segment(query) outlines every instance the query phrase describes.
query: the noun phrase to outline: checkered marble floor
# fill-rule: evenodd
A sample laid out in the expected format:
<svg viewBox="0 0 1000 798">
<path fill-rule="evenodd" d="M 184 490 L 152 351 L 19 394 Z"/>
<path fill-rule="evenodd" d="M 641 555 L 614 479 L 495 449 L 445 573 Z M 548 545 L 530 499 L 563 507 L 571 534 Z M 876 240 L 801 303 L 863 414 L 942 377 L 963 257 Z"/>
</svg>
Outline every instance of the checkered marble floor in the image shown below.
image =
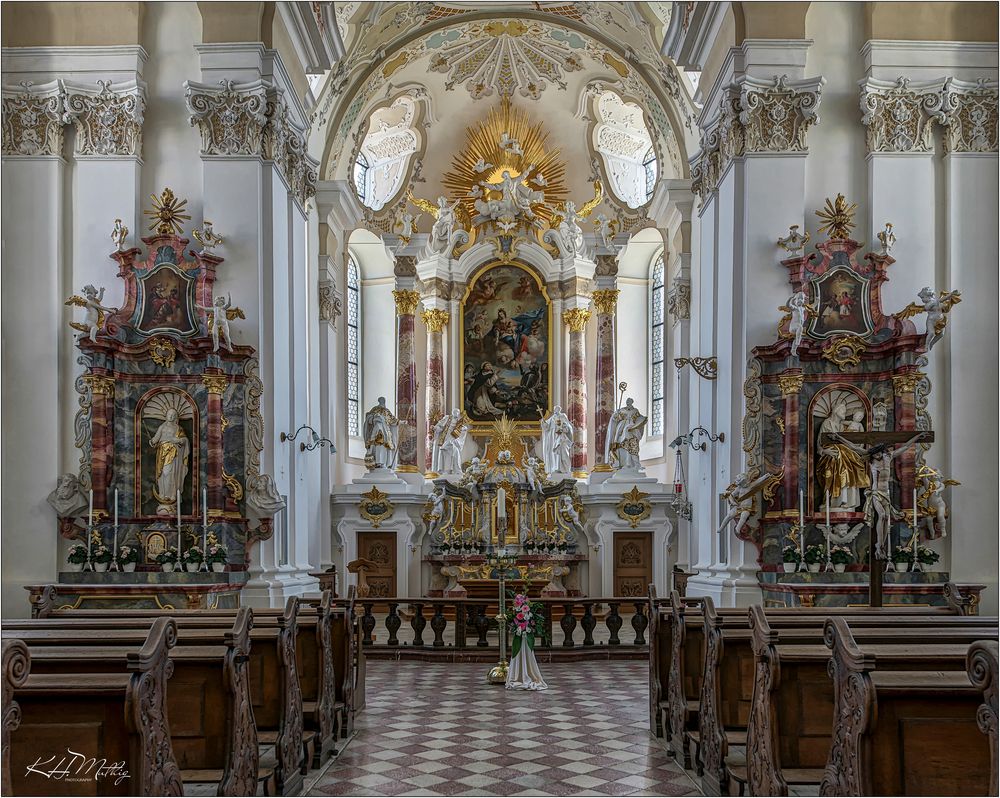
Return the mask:
<svg viewBox="0 0 1000 798">
<path fill-rule="evenodd" d="M 367 708 L 361 713 L 354 738 L 320 778 L 308 788 L 308 795 L 354 796 L 437 795 L 454 796 L 701 795 L 691 778 L 667 756 L 663 747 L 648 732 L 647 663 L 634 661 L 553 663 L 542 666 L 549 689 L 543 692 L 510 691 L 484 683 L 488 665 L 476 664 L 368 661 Z"/>
</svg>

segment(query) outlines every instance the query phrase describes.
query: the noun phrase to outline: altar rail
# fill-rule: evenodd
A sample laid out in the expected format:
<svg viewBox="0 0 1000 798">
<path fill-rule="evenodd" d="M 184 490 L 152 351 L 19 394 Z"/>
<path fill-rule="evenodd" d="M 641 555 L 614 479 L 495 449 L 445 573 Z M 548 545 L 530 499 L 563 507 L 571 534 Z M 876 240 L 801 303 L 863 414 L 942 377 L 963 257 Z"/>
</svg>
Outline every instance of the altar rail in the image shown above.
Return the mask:
<svg viewBox="0 0 1000 798">
<path fill-rule="evenodd" d="M 370 657 L 434 657 L 464 651 L 463 660 L 472 661 L 478 652 L 484 661 L 496 658 L 498 645 L 496 641 L 498 600 L 494 599 L 448 599 L 431 597 L 357 598 L 363 645 Z M 596 658 L 612 656 L 626 658 L 647 656 L 648 599 L 644 597 L 588 598 L 535 599 L 545 607 L 542 623 L 546 633 L 546 640 L 536 639 L 535 652 L 544 659 L 567 652 Z"/>
</svg>

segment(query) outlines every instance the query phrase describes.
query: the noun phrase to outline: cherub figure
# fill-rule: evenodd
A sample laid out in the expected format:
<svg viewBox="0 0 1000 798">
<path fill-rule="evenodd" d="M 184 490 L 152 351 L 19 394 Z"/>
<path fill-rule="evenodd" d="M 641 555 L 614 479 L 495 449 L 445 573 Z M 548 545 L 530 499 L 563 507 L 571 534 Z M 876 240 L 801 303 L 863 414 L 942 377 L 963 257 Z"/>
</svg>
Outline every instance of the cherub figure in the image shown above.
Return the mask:
<svg viewBox="0 0 1000 798">
<path fill-rule="evenodd" d="M 512 137 L 506 130 L 500 137 L 500 145 L 501 149 L 513 155 L 523 156 L 523 150 L 518 140 Z"/>
<path fill-rule="evenodd" d="M 961 294 L 957 291 L 935 293 L 930 287 L 923 287 L 919 293 L 920 303 L 912 303 L 895 316 L 900 319 L 905 319 L 923 312 L 927 314 L 926 329 L 926 349 L 929 353 L 933 346 L 942 338 L 947 322 L 947 313 L 957 304 L 961 301 Z"/>
<path fill-rule="evenodd" d="M 117 312 L 116 308 L 106 307 L 102 305 L 105 290 L 102 286 L 99 291 L 92 285 L 88 284 L 82 289 L 83 297 L 76 295 L 71 296 L 64 304 L 84 308 L 86 312 L 84 323 L 70 322 L 71 327 L 82 333 L 81 338 L 85 336 L 95 343 L 99 331 L 104 329 L 106 314 L 113 314 Z"/>
<path fill-rule="evenodd" d="M 797 357 L 798 350 L 801 345 L 807 321 L 812 309 L 808 302 L 807 295 L 802 291 L 798 291 L 789 298 L 783 309 L 790 313 L 790 317 L 788 328 L 793 340 L 790 352 L 790 357 Z"/>
<path fill-rule="evenodd" d="M 230 314 L 234 309 L 241 315 L 242 311 L 233 308 L 230 295 L 225 299 L 220 296 L 215 298 L 213 304 L 207 307 L 195 304 L 198 309 L 210 315 L 209 325 L 213 343 L 213 352 L 219 351 L 220 335 L 224 341 L 227 351 L 233 352 L 229 324 Z"/>
<path fill-rule="evenodd" d="M 412 238 L 415 231 L 416 222 L 422 214 L 414 215 L 408 212 L 403 212 L 400 216 L 399 220 L 395 226 L 400 230 L 399 238 L 408 241 Z"/>
<path fill-rule="evenodd" d="M 110 236 L 118 252 L 122 252 L 125 246 L 125 242 L 129 233 L 129 228 L 123 224 L 121 218 L 116 218 L 114 228 Z"/>
<path fill-rule="evenodd" d="M 541 494 L 543 487 L 542 480 L 539 473 L 542 469 L 542 465 L 536 457 L 528 457 L 524 465 L 524 472 L 531 491 L 536 494 Z"/>
<path fill-rule="evenodd" d="M 918 508 L 923 514 L 923 520 L 927 530 L 929 539 L 947 536 L 946 523 L 948 512 L 947 505 L 943 497 L 943 492 L 946 487 L 961 483 L 951 479 L 945 479 L 939 471 L 927 465 L 922 465 L 916 475 L 920 492 L 918 496 Z"/>
<path fill-rule="evenodd" d="M 615 252 L 618 250 L 614 243 L 613 239 L 617 231 L 617 221 L 610 219 L 605 213 L 600 213 L 595 218 L 594 225 L 604 247 Z"/>
<path fill-rule="evenodd" d="M 741 472 L 723 493 L 723 497 L 729 505 L 729 509 L 717 530 L 720 535 L 735 518 L 734 532 L 738 537 L 754 512 L 754 494 L 751 490 L 752 480 L 749 472 Z"/>
</svg>

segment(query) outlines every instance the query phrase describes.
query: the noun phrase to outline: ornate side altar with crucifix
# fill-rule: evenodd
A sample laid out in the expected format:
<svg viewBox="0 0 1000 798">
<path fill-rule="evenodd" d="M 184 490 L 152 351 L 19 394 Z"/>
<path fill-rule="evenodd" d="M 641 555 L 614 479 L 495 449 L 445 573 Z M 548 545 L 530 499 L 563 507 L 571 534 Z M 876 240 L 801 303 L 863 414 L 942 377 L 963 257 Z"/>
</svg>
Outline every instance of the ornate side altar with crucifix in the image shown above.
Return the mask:
<svg viewBox="0 0 1000 798">
<path fill-rule="evenodd" d="M 128 230 L 117 221 L 111 237 L 117 248 L 110 255 L 124 288 L 120 307 L 108 307 L 105 289 L 87 286 L 65 304 L 85 309 L 84 322 L 72 321 L 83 372 L 78 379 L 79 407 L 75 425 L 80 456 L 79 473 L 62 475 L 49 500 L 58 517 L 60 535 L 78 541 L 59 577 L 58 602 L 67 606 L 193 607 L 236 606 L 247 572 L 251 545 L 271 535 L 273 515 L 284 507 L 271 478 L 259 470 L 264 428 L 260 410 L 262 390 L 254 348 L 235 344 L 229 323 L 246 317 L 230 298 L 215 294 L 216 271 L 224 261 L 213 250 L 223 242 L 208 220 L 194 235 L 202 247 L 188 251 L 189 239 L 182 237 L 185 203 L 167 189 L 153 199 L 151 234 L 141 239 L 146 249 L 127 246 Z"/>
<path fill-rule="evenodd" d="M 949 533 L 944 489 L 958 482 L 947 480 L 932 465 L 933 423 L 927 409 L 931 384 L 925 372 L 934 345 L 945 332 L 948 312 L 961 300 L 958 292 L 920 291 L 920 301 L 892 314 L 882 310 L 881 290 L 895 261 L 890 254 L 895 238 L 890 224 L 879 236 L 880 250 L 861 254 L 862 244 L 850 238 L 854 208 L 840 195 L 817 212 L 829 237 L 805 252 L 809 238 L 794 229 L 777 243 L 791 255 L 780 263 L 788 271 L 791 295 L 782 309 L 775 343 L 754 348 L 744 389 L 743 445 L 748 467 L 725 494 L 731 508 L 724 524 L 735 523 L 737 535 L 759 546 L 759 582 L 766 603 L 772 606 L 822 606 L 895 603 L 941 604 L 948 574 L 936 570 L 933 541 Z M 919 328 L 912 319 L 927 314 Z"/>
</svg>

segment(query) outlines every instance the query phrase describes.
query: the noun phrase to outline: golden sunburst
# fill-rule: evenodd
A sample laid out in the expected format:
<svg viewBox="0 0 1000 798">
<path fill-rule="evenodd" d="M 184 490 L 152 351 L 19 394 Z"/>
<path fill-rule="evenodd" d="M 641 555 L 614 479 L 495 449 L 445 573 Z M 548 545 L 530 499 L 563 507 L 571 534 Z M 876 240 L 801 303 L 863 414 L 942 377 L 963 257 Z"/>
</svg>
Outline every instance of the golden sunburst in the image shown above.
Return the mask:
<svg viewBox="0 0 1000 798">
<path fill-rule="evenodd" d="M 453 160 L 452 169 L 444 175 L 442 181 L 452 200 L 460 200 L 467 218 L 476 217 L 475 198 L 468 193 L 481 182 L 499 185 L 504 170 L 516 177 L 528 171 L 528 183 L 531 188 L 543 191 L 547 205 L 556 205 L 566 200 L 565 164 L 559 156 L 559 150 L 547 147 L 548 134 L 541 123 L 532 123 L 524 109 L 514 108 L 506 96 L 497 107 L 492 108 L 484 119 L 466 130 L 466 146 Z M 502 147 L 501 138 L 505 133 L 520 144 L 521 153 Z M 548 208 L 538 204 L 532 211 L 548 225 L 552 215 Z M 475 168 L 487 164 L 491 166 L 481 172 Z"/>
<path fill-rule="evenodd" d="M 151 195 L 151 200 L 154 210 L 143 210 L 144 215 L 153 217 L 150 222 L 150 230 L 160 234 L 180 234 L 182 230 L 181 220 L 191 220 L 191 215 L 183 213 L 186 207 L 187 200 L 177 198 L 169 187 L 166 187 L 160 196 Z"/>
<path fill-rule="evenodd" d="M 825 202 L 825 207 L 815 213 L 825 224 L 819 228 L 819 233 L 828 232 L 830 238 L 837 239 L 844 239 L 849 237 L 851 230 L 855 227 L 854 220 L 854 213 L 857 207 L 856 202 L 848 206 L 845 196 L 839 193 L 833 203 L 828 197 Z"/>
</svg>

